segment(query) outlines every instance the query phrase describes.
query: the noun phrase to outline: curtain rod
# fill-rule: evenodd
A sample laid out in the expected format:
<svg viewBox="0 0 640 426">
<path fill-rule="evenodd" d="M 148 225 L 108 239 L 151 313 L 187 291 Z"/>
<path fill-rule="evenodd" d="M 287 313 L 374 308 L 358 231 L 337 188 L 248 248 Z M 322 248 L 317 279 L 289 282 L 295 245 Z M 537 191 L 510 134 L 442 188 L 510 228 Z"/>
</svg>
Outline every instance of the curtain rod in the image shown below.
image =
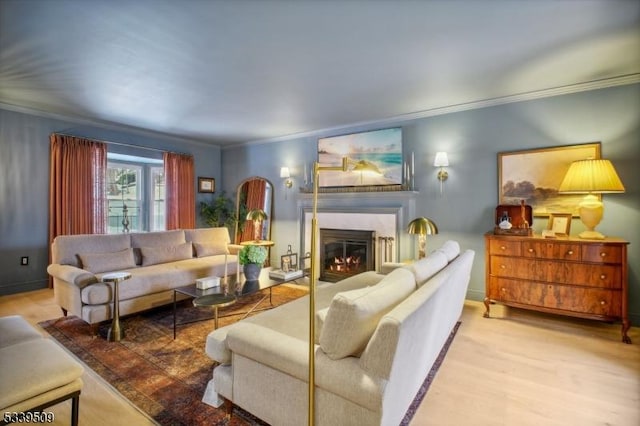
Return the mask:
<svg viewBox="0 0 640 426">
<path fill-rule="evenodd" d="M 102 143 L 122 146 L 135 148 L 153 151 L 165 153 L 177 154 L 182 155 L 192 156 L 192 154 L 178 152 L 149 147 L 130 144 L 126 143 L 97 139 L 89 137 L 75 135 L 58 132 L 53 132 L 53 134 L 71 137 L 88 139 L 93 141 Z"/>
</svg>

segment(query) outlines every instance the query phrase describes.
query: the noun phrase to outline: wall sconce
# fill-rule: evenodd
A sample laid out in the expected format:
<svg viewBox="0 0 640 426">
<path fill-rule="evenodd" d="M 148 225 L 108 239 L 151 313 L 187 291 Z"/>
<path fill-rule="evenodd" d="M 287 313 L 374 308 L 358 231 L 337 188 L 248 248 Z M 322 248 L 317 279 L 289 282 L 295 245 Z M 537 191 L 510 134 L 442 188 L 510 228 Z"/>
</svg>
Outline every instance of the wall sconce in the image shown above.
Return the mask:
<svg viewBox="0 0 640 426">
<path fill-rule="evenodd" d="M 287 199 L 287 190 L 292 188 L 293 184 L 293 181 L 290 177 L 290 171 L 288 167 L 281 167 L 280 172 L 280 177 L 284 179 L 284 184 L 286 189 L 285 192 L 285 199 Z"/>
<path fill-rule="evenodd" d="M 448 173 L 444 168 L 449 166 L 448 156 L 446 152 L 437 152 L 435 157 L 434 164 L 435 167 L 439 167 L 440 169 L 438 172 L 437 177 L 440 182 L 440 191 L 442 195 L 443 189 L 443 183 L 448 177 Z"/>
<path fill-rule="evenodd" d="M 428 218 L 424 217 L 418 217 L 410 222 L 406 231 L 410 234 L 414 234 L 418 235 L 419 239 L 419 252 L 418 259 L 423 259 L 426 255 L 426 236 L 431 235 L 438 234 L 438 230 L 436 225 L 433 221 Z"/>
</svg>

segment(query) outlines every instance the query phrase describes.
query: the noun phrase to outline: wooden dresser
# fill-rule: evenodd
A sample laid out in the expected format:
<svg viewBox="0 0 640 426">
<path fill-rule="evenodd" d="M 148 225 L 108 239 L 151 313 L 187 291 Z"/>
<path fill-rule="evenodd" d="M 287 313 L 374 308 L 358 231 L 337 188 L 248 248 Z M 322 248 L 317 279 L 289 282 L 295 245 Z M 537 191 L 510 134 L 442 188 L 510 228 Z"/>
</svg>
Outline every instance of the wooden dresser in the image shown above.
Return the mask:
<svg viewBox="0 0 640 426">
<path fill-rule="evenodd" d="M 603 240 L 586 240 L 575 238 L 564 238 L 550 239 L 537 236 L 506 236 L 487 233 L 485 237 L 486 248 L 486 295 L 484 302 L 486 309 L 484 316 L 489 318 L 491 301 L 511 306 L 545 312 L 605 321 L 622 321 L 622 342 L 632 343 L 627 334 L 630 324 L 628 318 L 628 294 L 627 241 L 617 238 L 607 238 Z"/>
</svg>

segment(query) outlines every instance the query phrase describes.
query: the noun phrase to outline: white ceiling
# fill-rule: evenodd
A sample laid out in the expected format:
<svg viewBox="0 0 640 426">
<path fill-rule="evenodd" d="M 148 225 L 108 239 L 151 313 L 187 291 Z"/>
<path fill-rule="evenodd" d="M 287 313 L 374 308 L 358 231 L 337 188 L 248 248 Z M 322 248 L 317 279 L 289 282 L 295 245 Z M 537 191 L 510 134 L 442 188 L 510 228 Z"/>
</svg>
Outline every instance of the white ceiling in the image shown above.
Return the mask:
<svg viewBox="0 0 640 426">
<path fill-rule="evenodd" d="M 104 124 L 116 124 L 224 145 L 307 134 L 352 125 L 431 115 L 453 110 L 572 91 L 640 81 L 640 0 L 589 0 L 343 1 L 76 0 L 0 0 L 0 103 L 7 107 L 23 108 Z"/>
</svg>

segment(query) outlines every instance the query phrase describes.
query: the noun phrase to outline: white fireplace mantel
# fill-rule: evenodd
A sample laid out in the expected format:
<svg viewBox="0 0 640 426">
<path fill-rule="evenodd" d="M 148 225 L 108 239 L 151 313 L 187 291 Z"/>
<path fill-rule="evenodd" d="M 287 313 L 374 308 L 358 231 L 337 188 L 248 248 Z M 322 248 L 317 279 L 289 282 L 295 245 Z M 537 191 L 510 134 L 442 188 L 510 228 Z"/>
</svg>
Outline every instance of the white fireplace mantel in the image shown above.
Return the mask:
<svg viewBox="0 0 640 426">
<path fill-rule="evenodd" d="M 318 218 L 318 228 L 366 230 L 372 230 L 376 232 L 377 237 L 392 237 L 394 242 L 392 258 L 385 261 L 395 261 L 413 257 L 413 240 L 405 231 L 407 225 L 414 217 L 417 192 L 409 191 L 382 191 L 378 192 L 355 192 L 319 193 L 317 210 Z M 311 252 L 311 223 L 313 203 L 313 195 L 308 193 L 300 193 L 298 199 L 298 218 L 300 226 L 300 247 L 304 247 L 304 253 Z"/>
</svg>

